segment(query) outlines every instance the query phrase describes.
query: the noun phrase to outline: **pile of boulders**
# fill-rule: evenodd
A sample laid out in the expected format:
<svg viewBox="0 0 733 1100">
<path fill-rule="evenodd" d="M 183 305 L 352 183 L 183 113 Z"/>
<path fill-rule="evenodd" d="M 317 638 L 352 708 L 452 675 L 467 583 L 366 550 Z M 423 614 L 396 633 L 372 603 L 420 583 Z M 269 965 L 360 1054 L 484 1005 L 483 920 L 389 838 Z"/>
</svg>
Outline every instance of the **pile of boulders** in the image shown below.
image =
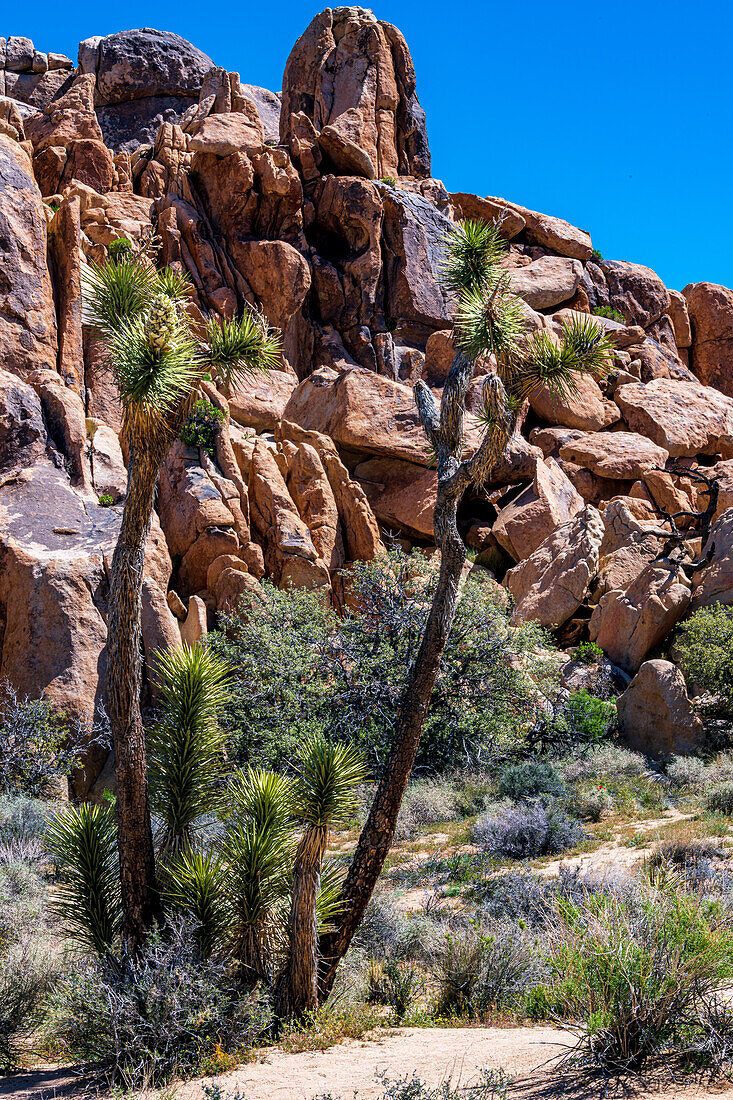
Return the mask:
<svg viewBox="0 0 733 1100">
<path fill-rule="evenodd" d="M 263 579 L 316 589 L 339 609 L 346 598 L 342 575 L 349 562 L 373 558 L 387 543 L 433 552 L 434 464 L 415 409 L 411 386 L 421 378 L 439 395 L 453 358 L 450 299 L 440 281 L 444 234 L 459 217 L 486 218 L 500 226 L 513 287 L 524 302 L 527 329 L 556 336 L 573 317 L 593 314 L 614 344 L 606 378 L 582 377 L 562 400 L 543 388 L 532 395 L 518 431 L 484 489 L 462 501 L 459 519 L 465 541 L 512 595 L 514 621 L 538 619 L 565 645 L 594 638 L 630 682 L 618 709 L 630 739 L 659 751 L 694 743 L 700 731 L 677 669 L 658 657 L 659 647 L 689 610 L 717 600 L 733 603 L 733 291 L 706 283 L 670 291 L 649 267 L 601 258 L 586 231 L 499 197 L 451 193 L 431 173 L 430 152 L 409 49 L 398 30 L 361 7 L 320 12 L 298 40 L 286 64 L 281 94 L 249 85 L 175 34 L 143 28 L 81 42 L 77 66 L 20 38 L 0 39 L 0 245 L 4 258 L 0 295 L 0 556 L 0 671 L 26 692 L 46 692 L 80 716 L 89 716 L 103 688 L 107 576 L 126 488 L 119 401 L 99 344 L 83 322 L 80 287 L 84 264 L 103 261 L 117 238 L 158 249 L 161 261 L 190 276 L 193 317 L 231 317 L 251 303 L 283 334 L 281 369 L 222 390 L 207 382 L 201 392 L 224 416 L 212 453 L 175 443 L 162 470 L 145 585 L 145 650 L 195 639 Z M 719 480 L 718 506 L 703 546 L 689 520 L 688 569 L 664 547 L 672 529 L 663 513 L 703 512 L 708 498 L 699 474 Z M 471 386 L 467 407 L 477 413 L 486 361 Z M 469 416 L 465 447 L 475 449 L 482 432 Z"/>
</svg>

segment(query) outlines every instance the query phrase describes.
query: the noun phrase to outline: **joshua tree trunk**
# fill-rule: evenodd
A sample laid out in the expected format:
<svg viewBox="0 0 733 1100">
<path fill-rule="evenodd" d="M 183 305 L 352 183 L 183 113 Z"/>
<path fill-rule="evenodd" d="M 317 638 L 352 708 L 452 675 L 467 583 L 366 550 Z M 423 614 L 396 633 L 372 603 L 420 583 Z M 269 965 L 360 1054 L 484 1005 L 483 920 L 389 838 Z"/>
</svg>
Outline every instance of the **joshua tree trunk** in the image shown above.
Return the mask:
<svg viewBox="0 0 733 1100">
<path fill-rule="evenodd" d="M 107 649 L 107 705 L 113 739 L 117 793 L 117 823 L 123 911 L 123 938 L 129 950 L 137 951 L 159 908 L 146 770 L 145 738 L 140 709 L 141 673 L 141 601 L 145 548 L 150 528 L 155 489 L 160 463 L 156 454 L 132 445 L 130 451 L 127 494 L 120 532 L 111 567 Z"/>
<path fill-rule="evenodd" d="M 276 993 L 276 1014 L 278 1019 L 301 1018 L 318 1007 L 318 942 L 316 905 L 319 892 L 323 858 L 327 842 L 327 830 L 322 827 L 309 827 L 299 844 L 294 865 L 292 897 L 289 919 L 289 946 L 287 963 L 279 981 Z"/>
<path fill-rule="evenodd" d="M 330 993 L 339 961 L 344 956 L 369 902 L 394 836 L 398 814 L 415 759 L 444 649 L 452 628 L 458 601 L 460 580 L 467 553 L 457 528 L 457 511 L 460 498 L 469 485 L 483 475 L 507 440 L 508 427 L 505 421 L 489 429 L 473 459 L 461 463 L 463 424 L 466 394 L 473 372 L 473 361 L 457 353 L 444 387 L 440 415 L 430 390 L 420 382 L 415 388 L 415 397 L 423 427 L 438 459 L 438 485 L 434 517 L 435 539 L 441 553 L 440 574 L 421 644 L 408 678 L 394 740 L 366 822 L 362 830 L 343 888 L 342 909 L 335 928 L 320 939 L 319 992 L 323 999 Z M 485 387 L 487 400 L 496 402 L 497 392 L 490 381 Z"/>
</svg>

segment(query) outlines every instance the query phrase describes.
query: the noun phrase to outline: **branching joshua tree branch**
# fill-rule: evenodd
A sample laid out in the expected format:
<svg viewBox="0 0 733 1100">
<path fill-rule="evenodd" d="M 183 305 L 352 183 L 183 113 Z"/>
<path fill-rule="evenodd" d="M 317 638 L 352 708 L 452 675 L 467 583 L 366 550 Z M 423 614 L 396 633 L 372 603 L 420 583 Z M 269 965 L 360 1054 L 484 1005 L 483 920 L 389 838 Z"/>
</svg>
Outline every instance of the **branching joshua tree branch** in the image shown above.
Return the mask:
<svg viewBox="0 0 733 1100">
<path fill-rule="evenodd" d="M 402 800 L 411 773 L 443 653 L 455 617 L 466 550 L 457 528 L 457 508 L 466 489 L 485 485 L 520 423 L 526 400 L 536 387 L 546 385 L 553 393 L 566 396 L 576 391 L 576 373 L 601 374 L 607 369 L 611 347 L 598 324 L 591 318 L 577 318 L 565 324 L 559 338 L 546 329 L 527 335 L 524 303 L 512 292 L 510 276 L 503 262 L 506 246 L 496 226 L 468 220 L 455 227 L 447 241 L 443 284 L 455 297 L 453 340 L 456 352 L 438 405 L 432 392 L 422 380 L 415 387 L 415 401 L 425 435 L 436 456 L 438 484 L 434 512 L 435 541 L 440 550 L 440 573 L 420 646 L 407 679 L 394 740 L 346 878 L 335 928 L 320 937 L 320 998 L 329 994 L 339 963 L 361 921 L 391 845 Z M 479 419 L 485 431 L 478 449 L 470 457 L 463 456 L 463 433 L 468 389 L 478 363 L 492 356 L 496 369 L 486 374 L 483 385 L 484 406 Z"/>
</svg>

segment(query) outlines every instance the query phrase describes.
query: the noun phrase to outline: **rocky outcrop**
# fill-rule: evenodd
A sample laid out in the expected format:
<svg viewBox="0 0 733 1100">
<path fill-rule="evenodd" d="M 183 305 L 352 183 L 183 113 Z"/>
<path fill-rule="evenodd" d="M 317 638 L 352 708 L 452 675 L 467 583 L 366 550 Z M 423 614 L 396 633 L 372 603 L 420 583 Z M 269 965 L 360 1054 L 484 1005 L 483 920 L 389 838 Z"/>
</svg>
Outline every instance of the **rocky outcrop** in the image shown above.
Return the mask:
<svg viewBox="0 0 733 1100">
<path fill-rule="evenodd" d="M 404 175 L 422 178 L 430 176 L 430 159 L 424 114 L 417 98 L 414 69 L 406 43 L 396 28 L 378 19 L 361 7 L 328 9 L 316 16 L 290 52 L 283 79 L 281 138 L 287 142 L 293 132 L 292 115 L 304 114 L 319 133 L 319 145 L 338 173 L 376 178 Z"/>
<path fill-rule="evenodd" d="M 558 527 L 527 559 L 507 573 L 504 582 L 516 603 L 511 617 L 513 623 L 537 620 L 544 626 L 554 629 L 564 624 L 581 606 L 598 567 L 599 552 L 604 532 L 603 522 L 597 510 L 589 504 L 569 522 Z"/>
<path fill-rule="evenodd" d="M 349 604 L 343 570 L 384 552 L 385 542 L 432 550 L 437 473 L 414 406 L 413 385 L 420 378 L 439 396 L 452 365 L 451 302 L 440 284 L 444 236 L 460 217 L 492 220 L 509 244 L 505 265 L 523 304 L 527 331 L 559 337 L 563 323 L 594 314 L 613 344 L 607 377 L 581 377 L 562 398 L 536 389 L 507 448 L 481 488 L 460 501 L 459 527 L 479 557 L 477 572 L 492 568 L 515 598 L 514 622 L 538 618 L 566 645 L 591 633 L 616 663 L 637 675 L 631 696 L 648 701 L 664 743 L 678 744 L 685 704 L 668 675 L 650 679 L 655 648 L 690 607 L 733 598 L 733 394 L 730 384 L 731 291 L 706 283 L 670 292 L 650 267 L 600 259 L 586 230 L 504 199 L 449 192 L 430 173 L 430 152 L 410 54 L 398 30 L 360 7 L 328 9 L 311 21 L 287 60 L 282 96 L 248 84 L 175 34 L 145 28 L 82 41 L 78 66 L 17 36 L 0 47 L 0 366 L 0 459 L 5 465 L 0 491 L 0 665 L 23 690 L 42 691 L 88 717 L 103 692 L 107 570 L 127 487 L 120 403 L 102 351 L 82 322 L 80 291 L 84 263 L 105 261 L 111 243 L 123 237 L 190 278 L 193 318 L 229 318 L 252 306 L 283 334 L 283 360 L 271 375 L 202 383 L 201 394 L 222 417 L 209 451 L 174 444 L 162 472 L 144 586 L 143 633 L 148 672 L 156 647 L 199 641 L 222 614 L 257 605 L 260 578 L 309 587 L 338 610 Z M 684 469 L 719 477 L 718 504 L 708 542 L 698 546 L 694 516 L 677 516 L 698 569 L 661 556 L 671 529 L 663 514 L 701 511 L 707 499 L 702 487 Z M 496 368 L 489 356 L 468 389 L 465 449 L 471 454 L 480 441 L 481 374 Z M 650 724 L 642 728 L 643 703 L 625 703 L 640 742 L 655 744 Z M 53 649 L 43 637 L 43 622 L 64 641 Z"/>
<path fill-rule="evenodd" d="M 691 350 L 690 366 L 694 373 L 705 386 L 715 387 L 733 399 L 733 290 L 713 283 L 704 282 L 686 285 L 683 293 L 691 328 L 689 343 Z"/>
</svg>

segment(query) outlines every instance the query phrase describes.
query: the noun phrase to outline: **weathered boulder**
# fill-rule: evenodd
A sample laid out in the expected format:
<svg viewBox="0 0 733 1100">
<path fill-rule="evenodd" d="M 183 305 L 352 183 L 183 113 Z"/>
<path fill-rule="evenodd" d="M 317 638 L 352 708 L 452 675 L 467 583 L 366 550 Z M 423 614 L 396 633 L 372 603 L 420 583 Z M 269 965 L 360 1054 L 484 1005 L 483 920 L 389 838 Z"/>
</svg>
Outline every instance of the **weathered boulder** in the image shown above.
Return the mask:
<svg viewBox="0 0 733 1100">
<path fill-rule="evenodd" d="M 282 447 L 288 463 L 287 487 L 301 517 L 307 525 L 319 560 L 325 564 L 331 573 L 343 566 L 345 559 L 343 537 L 336 500 L 318 451 L 306 441 L 298 444 L 286 440 Z"/>
<path fill-rule="evenodd" d="M 587 505 L 568 522 L 557 527 L 528 558 L 507 573 L 503 583 L 513 596 L 515 604 L 511 620 L 514 624 L 535 619 L 548 628 L 557 628 L 567 621 L 582 604 L 598 566 L 599 551 L 604 531 L 603 521 L 594 506 Z"/>
<path fill-rule="evenodd" d="M 566 523 L 584 509 L 584 501 L 555 461 L 551 458 L 537 463 L 532 484 L 525 489 L 509 504 L 501 510 L 493 527 L 493 533 L 500 545 L 518 562 L 527 558 L 560 526 Z"/>
<path fill-rule="evenodd" d="M 703 745 L 703 723 L 693 709 L 688 697 L 682 672 L 670 661 L 657 659 L 644 662 L 626 691 L 616 699 L 620 731 L 630 748 L 650 756 L 668 757 L 673 754 L 697 752 Z"/>
<path fill-rule="evenodd" d="M 530 396 L 530 406 L 544 420 L 554 425 L 561 425 L 589 432 L 594 432 L 610 426 L 620 419 L 619 409 L 614 403 L 605 399 L 597 382 L 591 375 L 573 372 L 573 391 L 561 395 L 553 392 L 545 385 L 533 390 Z"/>
<path fill-rule="evenodd" d="M 33 177 L 30 162 L 24 149 L 16 142 L 0 132 L 0 255 L 2 259 L 2 277 L 0 281 L 0 363 L 5 370 L 22 375 L 37 369 L 56 369 L 57 344 L 56 323 L 52 287 L 46 259 L 47 234 L 41 196 Z"/>
<path fill-rule="evenodd" d="M 653 270 L 642 265 L 623 261 L 604 261 L 599 264 L 607 286 L 608 304 L 623 314 L 628 324 L 636 324 L 646 329 L 661 317 L 669 308 L 669 294 L 662 281 Z"/>
<path fill-rule="evenodd" d="M 395 337 L 422 348 L 433 331 L 446 328 L 450 320 L 448 298 L 442 287 L 441 269 L 444 253 L 444 241 L 451 224 L 428 200 L 417 194 L 385 188 L 383 233 L 384 277 L 386 284 L 386 305 L 388 313 L 396 322 Z"/>
<path fill-rule="evenodd" d="M 258 439 L 255 443 L 249 477 L 249 492 L 252 524 L 262 539 L 265 547 L 265 562 L 269 574 L 279 587 L 321 588 L 331 586 L 328 566 L 319 558 L 306 523 L 301 518 L 288 490 L 273 450 L 264 440 Z"/>
<path fill-rule="evenodd" d="M 465 193 L 451 193 L 450 198 L 457 219 L 483 220 L 499 226 L 502 237 L 507 240 L 514 239 L 525 227 L 526 223 L 525 219 L 514 206 L 501 199 L 488 197 L 481 197 Z"/>
<path fill-rule="evenodd" d="M 348 560 L 371 560 L 384 550 L 377 522 L 364 491 L 357 481 L 351 478 L 340 458 L 333 440 L 327 435 L 314 431 L 307 430 L 284 418 L 279 426 L 278 435 L 280 439 L 288 439 L 297 443 L 305 442 L 311 444 L 318 453 L 332 489 L 341 521 L 344 542 Z"/>
<path fill-rule="evenodd" d="M 715 389 L 692 382 L 661 378 L 645 384 L 633 384 L 622 386 L 616 391 L 614 398 L 631 429 L 643 434 L 668 451 L 672 457 L 692 457 L 699 454 L 733 456 L 733 398 L 725 396 Z"/>
<path fill-rule="evenodd" d="M 403 175 L 430 177 L 430 158 L 424 114 L 416 95 L 414 69 L 408 48 L 400 32 L 390 24 L 376 19 L 370 11 L 355 6 L 325 10 L 315 17 L 295 44 L 286 64 L 283 82 L 280 136 L 288 143 L 292 132 L 292 115 L 301 113 L 308 117 L 318 131 L 330 130 L 345 146 L 360 150 L 370 161 L 372 178 Z"/>
<path fill-rule="evenodd" d="M 560 458 L 585 466 L 600 477 L 634 480 L 641 477 L 650 469 L 663 469 L 670 454 L 663 448 L 657 446 L 644 436 L 634 432 L 615 431 L 611 432 L 590 432 L 565 443 L 560 448 Z"/>
<path fill-rule="evenodd" d="M 562 256 L 573 258 L 583 261 L 590 259 L 593 251 L 590 235 L 559 218 L 537 212 L 499 198 L 491 200 L 498 204 L 503 204 L 522 217 L 525 223 L 525 237 L 531 243 L 538 245 Z"/>
<path fill-rule="evenodd" d="M 683 349 L 691 347 L 692 343 L 692 333 L 687 301 L 684 294 L 674 290 L 669 290 L 669 304 L 668 313 L 673 328 L 676 346 Z"/>
<path fill-rule="evenodd" d="M 395 534 L 433 540 L 433 513 L 437 489 L 437 475 L 435 470 L 397 459 L 380 457 L 361 462 L 353 469 L 353 477 L 363 489 L 376 517 L 386 529 Z"/>
<path fill-rule="evenodd" d="M 143 28 L 115 33 L 102 38 L 88 39 L 81 43 L 79 49 L 79 63 L 81 71 L 95 75 L 97 94 L 100 102 L 108 104 L 156 96 L 187 96 L 199 91 L 206 73 L 214 66 L 214 62 L 189 42 L 174 33 Z"/>
<path fill-rule="evenodd" d="M 589 628 L 591 640 L 596 641 L 613 662 L 629 672 L 636 671 L 654 648 L 661 642 L 686 612 L 691 600 L 689 582 L 668 560 L 662 559 L 649 563 L 624 591 L 614 590 L 606 592 L 601 598 L 592 615 Z"/>
<path fill-rule="evenodd" d="M 329 436 L 341 447 L 361 453 L 398 458 L 424 466 L 431 466 L 432 456 L 419 420 L 412 391 L 405 386 L 361 368 L 351 369 L 340 373 L 329 368 L 319 368 L 295 389 L 283 413 L 284 418 L 306 428 Z M 467 450 L 473 451 L 480 441 L 480 431 L 470 428 L 465 432 Z"/>
<path fill-rule="evenodd" d="M 713 283 L 703 282 L 685 286 L 683 293 L 689 313 L 692 330 L 691 349 L 691 366 L 694 373 L 705 386 L 714 386 L 733 398 L 733 290 Z"/>
<path fill-rule="evenodd" d="M 583 274 L 582 264 L 577 260 L 549 255 L 545 255 L 524 266 L 512 269 L 511 274 L 512 289 L 534 310 L 540 310 L 552 308 L 570 300 L 575 295 Z"/>
<path fill-rule="evenodd" d="M 619 497 L 607 503 L 601 512 L 605 529 L 599 555 L 598 575 L 593 595 L 595 603 L 607 592 L 616 590 L 625 591 L 659 552 L 662 544 L 653 532 L 660 529 L 660 521 L 653 514 L 649 505 L 631 498 Z"/>
<path fill-rule="evenodd" d="M 298 382 L 294 374 L 279 370 L 261 374 L 255 374 L 244 376 L 231 385 L 228 396 L 229 409 L 233 420 L 244 427 L 252 428 L 256 431 L 272 430 L 280 420 Z"/>
</svg>

